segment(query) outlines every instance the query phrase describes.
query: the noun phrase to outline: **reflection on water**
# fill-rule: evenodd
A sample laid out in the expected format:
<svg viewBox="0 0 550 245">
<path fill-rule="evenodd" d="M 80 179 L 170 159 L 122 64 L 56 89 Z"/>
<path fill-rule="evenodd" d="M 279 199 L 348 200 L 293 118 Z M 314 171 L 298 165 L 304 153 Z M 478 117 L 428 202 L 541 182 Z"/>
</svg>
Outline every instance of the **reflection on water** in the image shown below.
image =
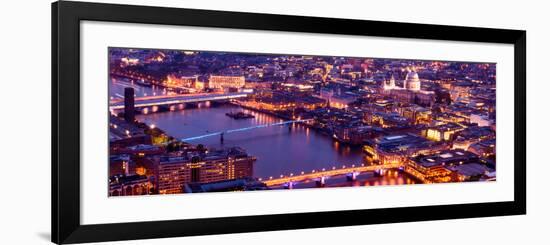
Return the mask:
<svg viewBox="0 0 550 245">
<path fill-rule="evenodd" d="M 345 175 L 333 176 L 326 178 L 323 187 L 327 188 L 336 187 L 348 187 L 371 186 L 396 185 L 403 185 L 414 184 L 419 183 L 407 175 L 397 170 L 387 170 L 381 177 L 372 172 L 361 173 L 357 176 L 355 180 L 349 180 Z M 317 180 L 309 180 L 302 182 L 293 183 L 292 189 L 299 189 L 306 188 L 319 187 Z M 288 188 L 288 184 L 284 184 L 286 185 L 276 187 L 277 189 L 284 188 Z"/>
<path fill-rule="evenodd" d="M 415 180 L 402 173 L 397 170 L 389 170 L 382 176 L 373 176 L 363 180 L 359 180 L 352 182 L 352 184 L 347 186 L 369 186 L 390 185 L 396 185 L 413 184 L 417 183 Z"/>
</svg>

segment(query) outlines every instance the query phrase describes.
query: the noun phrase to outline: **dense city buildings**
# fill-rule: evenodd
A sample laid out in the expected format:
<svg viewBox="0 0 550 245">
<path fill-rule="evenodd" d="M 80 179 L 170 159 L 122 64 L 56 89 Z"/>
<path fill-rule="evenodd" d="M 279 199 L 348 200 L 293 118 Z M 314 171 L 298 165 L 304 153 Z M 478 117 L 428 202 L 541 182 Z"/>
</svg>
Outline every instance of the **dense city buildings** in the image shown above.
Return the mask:
<svg viewBox="0 0 550 245">
<path fill-rule="evenodd" d="M 183 183 L 207 183 L 249 177 L 253 175 L 252 171 L 255 157 L 248 155 L 243 149 L 231 148 L 232 149 L 206 152 L 196 152 L 187 156 L 161 156 L 158 165 L 158 190 L 160 194 L 166 194 L 181 193 Z"/>
<path fill-rule="evenodd" d="M 109 196 L 200 193 L 209 192 L 386 185 L 475 181 L 496 181 L 496 63 L 485 63 L 301 55 L 287 55 L 122 48 L 109 48 Z"/>
<path fill-rule="evenodd" d="M 420 155 L 409 159 L 404 170 L 426 183 L 443 182 L 457 182 L 462 181 L 488 179 L 495 176 L 494 168 L 490 168 L 488 164 L 484 162 L 477 154 L 468 151 L 460 150 L 446 150 L 428 155 Z"/>
</svg>

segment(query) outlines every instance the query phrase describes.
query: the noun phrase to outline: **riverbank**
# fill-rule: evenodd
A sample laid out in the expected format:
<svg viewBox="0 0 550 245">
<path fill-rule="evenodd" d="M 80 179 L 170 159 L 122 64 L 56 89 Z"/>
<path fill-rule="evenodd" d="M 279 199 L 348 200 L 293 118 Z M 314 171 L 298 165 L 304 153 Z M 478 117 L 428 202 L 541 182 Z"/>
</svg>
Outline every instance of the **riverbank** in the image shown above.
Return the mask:
<svg viewBox="0 0 550 245">
<path fill-rule="evenodd" d="M 250 107 L 239 103 L 233 102 L 228 102 L 231 104 L 245 109 L 262 113 L 266 114 L 285 120 L 297 120 L 294 118 L 292 118 L 283 114 L 279 114 L 271 111 L 259 109 L 259 108 Z M 319 133 L 320 133 L 340 142 L 340 143 L 344 143 L 345 142 L 341 142 L 333 137 L 331 132 L 314 126 L 306 123 L 304 122 L 296 122 L 296 123 L 304 126 L 311 129 L 315 130 Z"/>
</svg>

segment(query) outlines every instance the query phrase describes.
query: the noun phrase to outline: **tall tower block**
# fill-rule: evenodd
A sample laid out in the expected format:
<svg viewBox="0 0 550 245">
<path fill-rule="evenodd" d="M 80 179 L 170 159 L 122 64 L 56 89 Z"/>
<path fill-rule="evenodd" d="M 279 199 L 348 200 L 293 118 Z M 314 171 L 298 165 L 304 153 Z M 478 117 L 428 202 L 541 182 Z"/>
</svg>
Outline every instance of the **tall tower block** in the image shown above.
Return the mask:
<svg viewBox="0 0 550 245">
<path fill-rule="evenodd" d="M 125 121 L 130 122 L 130 123 L 135 121 L 135 106 L 134 93 L 134 89 L 130 87 L 128 87 L 124 89 L 124 115 Z"/>
</svg>

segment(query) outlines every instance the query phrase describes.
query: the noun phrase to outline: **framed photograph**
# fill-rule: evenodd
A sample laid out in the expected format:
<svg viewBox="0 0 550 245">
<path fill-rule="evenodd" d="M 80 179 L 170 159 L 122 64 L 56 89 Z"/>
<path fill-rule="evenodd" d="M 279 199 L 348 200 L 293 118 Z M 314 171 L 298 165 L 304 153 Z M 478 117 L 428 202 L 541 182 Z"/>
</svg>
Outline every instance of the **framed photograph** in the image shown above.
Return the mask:
<svg viewBox="0 0 550 245">
<path fill-rule="evenodd" d="M 216 11 L 61 1 L 52 4 L 52 241 L 58 244 L 356 225 L 525 214 L 526 210 L 526 89 L 526 31 L 482 28 Z"/>
</svg>

